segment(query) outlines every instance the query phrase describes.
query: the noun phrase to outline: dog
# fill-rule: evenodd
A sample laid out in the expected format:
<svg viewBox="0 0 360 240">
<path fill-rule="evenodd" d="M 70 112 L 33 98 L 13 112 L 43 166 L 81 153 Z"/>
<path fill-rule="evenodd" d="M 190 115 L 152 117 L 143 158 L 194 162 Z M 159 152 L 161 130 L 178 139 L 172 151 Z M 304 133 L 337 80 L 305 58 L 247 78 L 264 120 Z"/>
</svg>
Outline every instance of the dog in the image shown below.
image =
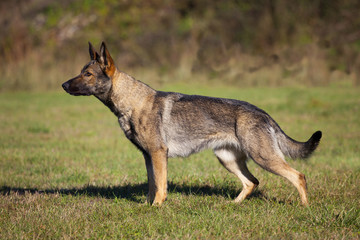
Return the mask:
<svg viewBox="0 0 360 240">
<path fill-rule="evenodd" d="M 242 183 L 243 189 L 234 201 L 239 203 L 248 197 L 258 185 L 259 181 L 249 172 L 246 163 L 247 159 L 251 159 L 263 168 L 268 171 L 286 178 L 297 188 L 303 205 L 308 205 L 307 190 L 305 175 L 292 168 L 285 160 L 285 156 L 295 159 L 303 159 L 309 157 L 317 147 L 322 136 L 322 131 L 315 132 L 307 142 L 299 142 L 287 136 L 273 119 L 266 112 L 251 104 L 243 101 L 194 95 L 187 95 L 179 93 L 157 91 L 144 83 L 119 70 L 116 66 L 104 42 L 102 42 L 99 54 L 89 41 L 90 62 L 85 65 L 79 75 L 62 84 L 63 89 L 68 93 L 75 96 L 83 95 L 87 96 L 93 95 L 106 105 L 115 115 L 118 119 L 119 124 L 125 135 L 142 153 L 145 159 L 149 190 L 146 201 L 155 205 L 160 205 L 167 199 L 167 164 L 168 158 L 180 156 L 185 157 L 205 149 L 212 149 L 220 162 L 228 171 L 236 175 Z"/>
</svg>

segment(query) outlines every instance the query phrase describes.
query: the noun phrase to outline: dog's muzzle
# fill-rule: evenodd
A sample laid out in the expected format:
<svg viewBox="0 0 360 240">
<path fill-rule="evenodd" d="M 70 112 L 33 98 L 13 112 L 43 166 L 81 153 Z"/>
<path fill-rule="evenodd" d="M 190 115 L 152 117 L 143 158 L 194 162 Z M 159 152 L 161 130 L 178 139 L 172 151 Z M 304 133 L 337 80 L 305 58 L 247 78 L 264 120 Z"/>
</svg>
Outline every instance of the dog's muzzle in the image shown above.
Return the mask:
<svg viewBox="0 0 360 240">
<path fill-rule="evenodd" d="M 66 82 L 62 84 L 63 89 L 67 92 L 69 88 L 70 84 L 67 82 Z"/>
</svg>

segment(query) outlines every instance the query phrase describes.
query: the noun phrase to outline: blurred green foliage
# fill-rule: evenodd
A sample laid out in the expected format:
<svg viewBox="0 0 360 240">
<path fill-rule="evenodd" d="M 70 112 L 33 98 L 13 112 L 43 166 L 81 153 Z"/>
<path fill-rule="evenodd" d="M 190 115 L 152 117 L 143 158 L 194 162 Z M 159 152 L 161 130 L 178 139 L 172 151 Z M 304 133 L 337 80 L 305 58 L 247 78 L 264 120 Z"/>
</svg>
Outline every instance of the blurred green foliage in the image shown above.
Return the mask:
<svg viewBox="0 0 360 240">
<path fill-rule="evenodd" d="M 72 61 L 75 53 L 90 41 L 97 45 L 103 40 L 107 42 L 118 64 L 126 69 L 141 68 L 153 68 L 159 71 L 181 69 L 191 73 L 202 73 L 219 76 L 231 80 L 237 78 L 245 72 L 254 72 L 274 64 L 280 64 L 281 72 L 296 73 L 287 69 L 296 65 L 307 75 L 313 71 L 305 69 L 308 62 L 322 73 L 318 76 L 307 76 L 308 79 L 328 78 L 328 72 L 337 71 L 354 75 L 355 83 L 360 83 L 360 49 L 359 45 L 360 37 L 360 2 L 356 0 L 314 0 L 289 1 L 283 0 L 232 0 L 216 1 L 194 0 L 175 1 L 155 0 L 146 1 L 108 0 L 101 1 L 87 0 L 67 0 L 63 1 L 47 0 L 0 1 L 0 22 L 0 57 L 11 63 L 17 63 L 32 53 L 44 52 L 53 56 L 47 61 Z M 238 73 L 229 74 L 237 66 L 229 62 L 236 61 L 241 66 L 251 63 L 248 67 L 239 67 Z M 258 58 L 253 62 L 249 61 L 252 55 Z M 316 80 L 315 85 L 329 80 Z"/>
</svg>

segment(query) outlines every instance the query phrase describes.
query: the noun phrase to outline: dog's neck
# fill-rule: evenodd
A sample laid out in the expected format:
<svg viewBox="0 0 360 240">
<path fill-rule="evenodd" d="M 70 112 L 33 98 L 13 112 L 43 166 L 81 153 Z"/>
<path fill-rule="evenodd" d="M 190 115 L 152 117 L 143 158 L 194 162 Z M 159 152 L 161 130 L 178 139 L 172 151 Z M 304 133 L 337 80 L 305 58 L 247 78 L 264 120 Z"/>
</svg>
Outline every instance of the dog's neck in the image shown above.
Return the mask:
<svg viewBox="0 0 360 240">
<path fill-rule="evenodd" d="M 144 104 L 151 103 L 153 99 L 156 94 L 156 90 L 138 80 L 135 79 L 129 75 L 116 69 L 114 74 L 111 79 L 112 83 L 112 87 L 108 93 L 101 96 L 95 96 L 99 99 L 119 118 L 125 115 L 130 118 L 132 112 L 136 109 L 141 109 Z"/>
</svg>

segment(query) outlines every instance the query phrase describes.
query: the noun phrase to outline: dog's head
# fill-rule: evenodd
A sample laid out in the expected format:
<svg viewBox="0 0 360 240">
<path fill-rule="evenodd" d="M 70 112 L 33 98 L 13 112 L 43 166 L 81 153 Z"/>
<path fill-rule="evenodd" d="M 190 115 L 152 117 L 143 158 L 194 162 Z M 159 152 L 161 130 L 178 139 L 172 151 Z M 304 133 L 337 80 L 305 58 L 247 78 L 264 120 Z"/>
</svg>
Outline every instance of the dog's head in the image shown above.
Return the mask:
<svg viewBox="0 0 360 240">
<path fill-rule="evenodd" d="M 86 96 L 91 95 L 99 96 L 98 95 L 106 94 L 111 89 L 112 83 L 111 79 L 114 75 L 117 70 L 104 42 L 102 42 L 100 50 L 100 56 L 96 51 L 90 42 L 89 43 L 90 62 L 84 66 L 79 75 L 69 80 L 62 84 L 63 89 L 68 93 L 75 96 L 84 95 Z"/>
</svg>

